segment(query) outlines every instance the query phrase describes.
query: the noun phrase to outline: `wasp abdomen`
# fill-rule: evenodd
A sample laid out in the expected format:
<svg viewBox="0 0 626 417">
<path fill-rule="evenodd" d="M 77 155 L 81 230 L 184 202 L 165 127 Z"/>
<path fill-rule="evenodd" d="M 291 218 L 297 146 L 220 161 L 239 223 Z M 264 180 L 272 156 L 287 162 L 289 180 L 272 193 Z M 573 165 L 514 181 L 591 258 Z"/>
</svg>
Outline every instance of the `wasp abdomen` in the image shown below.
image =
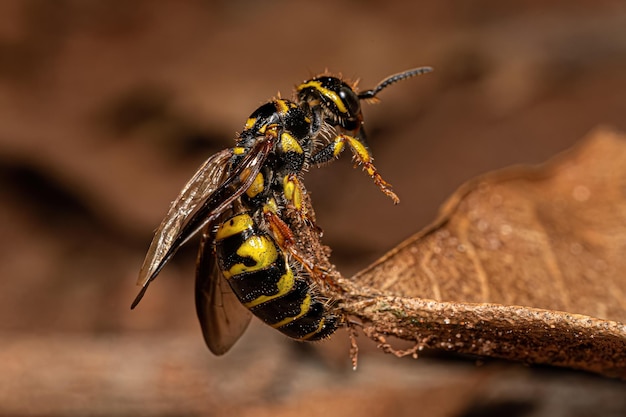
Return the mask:
<svg viewBox="0 0 626 417">
<path fill-rule="evenodd" d="M 303 340 L 317 340 L 328 336 L 334 332 L 337 327 L 337 318 L 328 312 L 322 298 L 312 287 L 311 278 L 305 275 L 296 275 L 285 254 L 267 232 L 260 229 L 249 213 L 240 213 L 223 222 L 217 230 L 214 243 L 220 269 L 235 294 L 244 306 L 264 322 L 292 338 Z"/>
</svg>

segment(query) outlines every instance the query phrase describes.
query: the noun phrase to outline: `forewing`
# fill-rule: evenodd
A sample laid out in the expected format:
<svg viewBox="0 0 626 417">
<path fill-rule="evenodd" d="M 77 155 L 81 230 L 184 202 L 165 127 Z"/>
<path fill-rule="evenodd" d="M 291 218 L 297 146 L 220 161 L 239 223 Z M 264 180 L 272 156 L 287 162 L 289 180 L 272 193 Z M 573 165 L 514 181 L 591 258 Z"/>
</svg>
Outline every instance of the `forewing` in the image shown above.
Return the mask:
<svg viewBox="0 0 626 417">
<path fill-rule="evenodd" d="M 226 149 L 212 156 L 205 161 L 187 183 L 173 202 L 157 230 L 150 245 L 140 271 L 137 285 L 143 285 L 142 294 L 173 244 L 190 214 L 194 212 L 197 206 L 211 194 L 219 185 L 222 181 L 227 168 L 227 163 L 232 155 L 232 149 Z M 136 299 L 133 307 L 140 301 Z"/>
<path fill-rule="evenodd" d="M 164 219 L 157 230 L 149 248 L 139 274 L 138 283 L 142 288 L 130 308 L 135 307 L 144 295 L 149 284 L 158 274 L 162 268 L 182 245 L 197 233 L 207 224 L 215 220 L 238 198 L 248 189 L 258 173 L 274 143 L 272 138 L 260 138 L 253 148 L 249 150 L 244 159 L 227 175 L 227 163 L 233 154 L 232 148 L 222 151 L 210 157 L 198 170 L 188 182 L 170 207 Z"/>
<path fill-rule="evenodd" d="M 250 322 L 251 314 L 239 301 L 231 289 L 218 266 L 216 255 L 213 246 L 212 226 L 210 223 L 204 230 L 197 258 L 195 298 L 197 314 L 199 319 L 205 341 L 212 353 L 219 355 L 226 353 L 242 335 Z"/>
</svg>

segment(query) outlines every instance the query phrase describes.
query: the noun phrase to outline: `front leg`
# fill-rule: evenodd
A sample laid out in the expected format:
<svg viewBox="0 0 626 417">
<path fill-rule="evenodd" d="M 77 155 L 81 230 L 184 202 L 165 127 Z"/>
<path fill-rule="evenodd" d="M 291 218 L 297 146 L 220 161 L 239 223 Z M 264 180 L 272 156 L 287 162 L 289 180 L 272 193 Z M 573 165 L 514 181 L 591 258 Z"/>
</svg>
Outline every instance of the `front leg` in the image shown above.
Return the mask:
<svg viewBox="0 0 626 417">
<path fill-rule="evenodd" d="M 364 169 L 383 193 L 391 198 L 394 204 L 399 204 L 399 199 L 395 193 L 391 190 L 391 185 L 384 180 L 382 178 L 373 164 L 373 159 L 369 151 L 363 143 L 357 139 L 351 136 L 343 134 L 339 134 L 334 140 L 314 154 L 311 159 L 313 165 L 318 165 L 326 163 L 334 159 L 338 158 L 345 148 L 346 144 L 350 148 L 353 154 L 353 158 L 356 163 L 362 165 Z"/>
</svg>

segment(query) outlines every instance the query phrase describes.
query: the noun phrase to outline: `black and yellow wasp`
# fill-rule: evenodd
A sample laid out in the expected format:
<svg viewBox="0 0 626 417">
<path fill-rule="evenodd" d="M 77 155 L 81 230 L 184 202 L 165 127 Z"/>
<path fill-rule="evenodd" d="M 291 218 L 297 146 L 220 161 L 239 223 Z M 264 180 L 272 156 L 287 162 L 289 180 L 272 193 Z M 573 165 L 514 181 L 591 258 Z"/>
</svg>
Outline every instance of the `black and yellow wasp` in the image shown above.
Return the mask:
<svg viewBox="0 0 626 417">
<path fill-rule="evenodd" d="M 312 255 L 302 237 L 319 241 L 321 235 L 314 223 L 314 214 L 302 181 L 303 173 L 311 166 L 318 166 L 337 158 L 346 147 L 379 188 L 397 204 L 398 198 L 374 167 L 364 132 L 360 101 L 375 98 L 380 91 L 398 81 L 432 71 L 430 67 L 421 67 L 387 77 L 373 89 L 358 94 L 354 87 L 339 78 L 327 75 L 318 76 L 297 86 L 295 100 L 274 99 L 259 107 L 248 119 L 233 148 L 226 149 L 210 157 L 197 171 L 174 201 L 154 236 L 141 269 L 138 282 L 142 287 L 131 308 L 138 304 L 150 283 L 181 246 L 198 233 L 202 235 L 196 270 L 196 308 L 206 343 L 213 353 L 219 355 L 228 351 L 246 329 L 252 314 L 291 338 L 311 341 L 327 338 L 344 320 L 333 310 L 333 300 L 322 294 L 325 273 L 317 264 L 329 265 L 325 254 Z"/>
</svg>

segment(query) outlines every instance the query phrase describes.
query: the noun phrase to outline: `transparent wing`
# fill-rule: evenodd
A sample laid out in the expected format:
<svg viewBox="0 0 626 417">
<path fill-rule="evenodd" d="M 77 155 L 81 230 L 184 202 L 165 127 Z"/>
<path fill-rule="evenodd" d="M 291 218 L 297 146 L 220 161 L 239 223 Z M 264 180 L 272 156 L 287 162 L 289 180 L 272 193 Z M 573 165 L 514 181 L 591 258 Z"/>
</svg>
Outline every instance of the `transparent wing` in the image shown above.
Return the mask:
<svg viewBox="0 0 626 417">
<path fill-rule="evenodd" d="M 198 206 L 206 198 L 223 182 L 223 175 L 227 167 L 227 163 L 232 155 L 232 151 L 228 149 L 214 155 L 207 160 L 203 164 L 183 188 L 178 196 L 172 203 L 165 217 L 155 233 L 141 269 L 138 284 L 145 285 L 155 272 L 157 266 L 162 262 L 189 216 Z"/>
<path fill-rule="evenodd" d="M 197 260 L 195 297 L 197 314 L 199 319 L 205 341 L 211 352 L 216 355 L 221 355 L 227 352 L 242 335 L 250 322 L 251 314 L 238 300 L 218 267 L 216 255 L 212 244 L 213 240 L 211 223 L 204 229 Z"/>
<path fill-rule="evenodd" d="M 140 271 L 137 284 L 143 286 L 131 306 L 132 309 L 139 303 L 150 283 L 180 247 L 196 234 L 207 224 L 213 221 L 249 188 L 262 166 L 273 144 L 272 138 L 261 138 L 238 165 L 226 177 L 227 163 L 233 154 L 232 148 L 222 151 L 210 157 L 196 172 L 173 202 L 164 219 L 157 230 L 149 248 Z"/>
</svg>

